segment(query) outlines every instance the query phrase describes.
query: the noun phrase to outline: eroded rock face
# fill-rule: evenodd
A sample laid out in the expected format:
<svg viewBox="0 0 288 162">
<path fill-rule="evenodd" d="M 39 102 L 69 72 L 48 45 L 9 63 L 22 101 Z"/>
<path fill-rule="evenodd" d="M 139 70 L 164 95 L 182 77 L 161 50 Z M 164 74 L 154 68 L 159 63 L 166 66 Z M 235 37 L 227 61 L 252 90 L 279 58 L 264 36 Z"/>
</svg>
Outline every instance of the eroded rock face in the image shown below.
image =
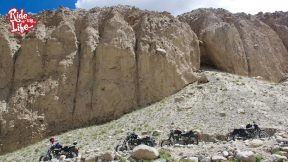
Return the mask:
<svg viewBox="0 0 288 162">
<path fill-rule="evenodd" d="M 260 21 L 266 17 L 259 19 L 260 15 L 257 16 L 247 15 L 243 13 L 234 14 L 222 9 L 199 9 L 178 16 L 179 20 L 186 22 L 190 25 L 192 30 L 196 33 L 200 41 L 202 41 L 201 46 L 201 63 L 213 65 L 220 69 L 233 73 L 241 75 L 253 76 L 260 76 L 267 80 L 278 82 L 284 80 L 287 76 L 288 69 L 287 67 L 288 59 L 287 46 L 285 47 L 287 32 L 286 33 L 287 24 L 280 26 L 274 23 L 271 24 L 279 27 L 276 32 L 262 21 Z M 276 22 L 271 16 L 270 18 L 272 22 Z"/>
<path fill-rule="evenodd" d="M 70 10 L 62 7 L 52 11 L 44 11 L 31 16 L 39 21 L 36 28 L 24 35 L 17 37 L 9 33 L 9 25 L 5 16 L 1 16 L 0 43 L 1 50 L 0 61 L 0 120 L 1 154 L 8 152 L 32 143 L 51 135 L 82 126 L 109 121 L 138 108 L 157 101 L 176 92 L 186 85 L 197 80 L 193 72 L 200 69 L 200 52 L 198 39 L 187 24 L 181 22 L 166 12 L 161 13 L 145 11 L 129 6 L 117 6 L 104 8 L 94 8 L 88 11 L 78 9 Z"/>
</svg>

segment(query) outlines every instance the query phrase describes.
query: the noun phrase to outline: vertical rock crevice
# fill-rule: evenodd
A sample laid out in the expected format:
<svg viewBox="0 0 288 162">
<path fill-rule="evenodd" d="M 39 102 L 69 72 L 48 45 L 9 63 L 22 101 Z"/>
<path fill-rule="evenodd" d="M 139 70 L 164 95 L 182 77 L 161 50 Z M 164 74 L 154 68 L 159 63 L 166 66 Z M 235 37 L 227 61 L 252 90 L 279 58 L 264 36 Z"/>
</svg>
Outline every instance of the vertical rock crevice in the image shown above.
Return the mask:
<svg viewBox="0 0 288 162">
<path fill-rule="evenodd" d="M 77 67 L 76 71 L 77 69 L 77 74 L 76 81 L 75 90 L 73 102 L 74 104 L 73 103 L 72 118 L 72 127 L 74 130 L 74 117 L 76 108 L 77 96 L 78 88 L 79 88 L 78 86 L 79 82 L 78 84 L 80 74 L 81 60 L 82 56 L 81 55 L 81 42 L 78 42 L 78 40 L 77 40 L 78 44 L 77 42 L 77 52 L 76 55 L 78 55 L 78 61 L 76 67 Z"/>
</svg>

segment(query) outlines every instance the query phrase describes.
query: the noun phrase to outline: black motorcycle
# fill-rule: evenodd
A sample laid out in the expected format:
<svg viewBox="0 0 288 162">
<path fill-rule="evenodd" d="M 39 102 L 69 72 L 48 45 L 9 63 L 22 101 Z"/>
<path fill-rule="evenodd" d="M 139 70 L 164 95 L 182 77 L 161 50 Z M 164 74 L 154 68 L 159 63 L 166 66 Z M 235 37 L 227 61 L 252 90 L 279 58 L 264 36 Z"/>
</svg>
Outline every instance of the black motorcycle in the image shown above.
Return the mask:
<svg viewBox="0 0 288 162">
<path fill-rule="evenodd" d="M 230 141 L 232 138 L 235 142 L 235 140 L 240 138 L 245 139 L 258 138 L 256 137 L 263 138 L 269 140 L 270 138 L 269 134 L 265 131 L 267 130 L 261 130 L 259 126 L 253 120 L 253 124 L 248 124 L 247 123 L 246 128 L 238 129 L 234 129 L 234 130 L 229 132 L 226 137 L 227 141 Z"/>
<path fill-rule="evenodd" d="M 68 158 L 76 158 L 78 155 L 78 149 L 76 147 L 77 143 L 76 140 L 73 144 L 73 146 L 56 147 L 52 142 L 47 152 L 43 153 L 40 157 L 39 162 L 43 162 L 50 161 L 53 159 L 51 158 L 55 158 L 59 159 L 61 155 L 65 155 L 67 159 Z"/>
<path fill-rule="evenodd" d="M 139 144 L 143 144 L 153 147 L 157 144 L 156 143 L 154 139 L 148 136 L 147 136 L 143 138 L 138 138 L 138 135 L 133 132 L 133 133 L 127 135 L 123 142 L 119 142 L 116 147 L 116 149 L 115 147 L 116 152 L 121 151 L 127 151 L 128 149 L 131 150 L 136 146 L 141 145 Z"/>
<path fill-rule="evenodd" d="M 198 145 L 198 141 L 200 136 L 200 133 L 195 131 L 188 131 L 187 133 L 185 130 L 183 134 L 182 131 L 178 130 L 170 130 L 169 137 L 168 139 L 163 139 L 161 142 L 161 147 L 167 146 L 171 146 L 175 144 L 189 145 L 190 144 Z"/>
</svg>

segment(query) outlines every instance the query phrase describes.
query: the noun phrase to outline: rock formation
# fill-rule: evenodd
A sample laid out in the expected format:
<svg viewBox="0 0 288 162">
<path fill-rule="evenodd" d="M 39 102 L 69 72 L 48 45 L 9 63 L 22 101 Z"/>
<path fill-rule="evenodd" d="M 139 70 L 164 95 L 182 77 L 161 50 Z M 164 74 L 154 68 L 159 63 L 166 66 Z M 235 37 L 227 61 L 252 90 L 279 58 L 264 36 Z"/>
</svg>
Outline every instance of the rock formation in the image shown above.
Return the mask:
<svg viewBox="0 0 288 162">
<path fill-rule="evenodd" d="M 192 30 L 196 33 L 201 42 L 200 46 L 201 52 L 201 63 L 213 65 L 222 70 L 232 73 L 254 77 L 255 76 L 260 76 L 267 80 L 278 82 L 287 78 L 288 66 L 287 38 L 288 33 L 287 26 L 287 21 L 284 12 L 280 19 L 276 16 L 264 16 L 260 14 L 254 16 L 249 14 L 241 13 L 233 14 L 223 9 L 199 9 L 186 13 L 185 13 L 177 17 L 182 21 L 186 22 L 190 25 Z"/>
<path fill-rule="evenodd" d="M 0 143 L 1 154 L 23 147 L 49 136 L 69 130 L 98 123 L 110 121 L 134 110 L 155 102 L 178 91 L 188 84 L 197 80 L 194 72 L 199 71 L 200 63 L 213 65 L 218 68 L 231 73 L 249 76 L 260 76 L 264 79 L 278 82 L 285 79 L 288 71 L 287 13 L 247 15 L 243 13 L 233 14 L 222 9 L 200 9 L 181 15 L 177 18 L 166 12 L 143 11 L 131 6 L 116 6 L 102 8 L 96 7 L 88 11 L 80 9 L 72 10 L 62 7 L 52 11 L 44 10 L 36 14 L 29 15 L 38 21 L 37 26 L 32 30 L 22 35 L 10 34 L 7 16 L 0 15 Z"/>
<path fill-rule="evenodd" d="M 166 12 L 157 12 L 143 11 L 131 6 L 117 6 L 102 8 L 94 8 L 88 11 L 80 9 L 72 10 L 60 7 L 56 10 L 40 12 L 30 16 L 39 21 L 34 29 L 23 35 L 10 34 L 7 16 L 1 16 L 0 23 L 0 44 L 1 48 L 0 63 L 0 122 L 1 154 L 23 147 L 51 135 L 79 127 L 109 121 L 131 111 L 157 101 L 176 92 L 188 84 L 197 81 L 193 71 L 198 71 L 200 67 L 200 51 L 197 37 L 186 23 L 181 22 Z"/>
</svg>

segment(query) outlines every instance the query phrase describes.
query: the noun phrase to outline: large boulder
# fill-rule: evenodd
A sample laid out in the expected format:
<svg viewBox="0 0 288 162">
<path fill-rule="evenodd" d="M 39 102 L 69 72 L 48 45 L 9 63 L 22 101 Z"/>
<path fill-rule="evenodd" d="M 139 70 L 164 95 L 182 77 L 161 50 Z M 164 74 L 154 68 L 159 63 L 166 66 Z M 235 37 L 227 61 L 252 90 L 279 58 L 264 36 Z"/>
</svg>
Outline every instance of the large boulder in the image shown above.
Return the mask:
<svg viewBox="0 0 288 162">
<path fill-rule="evenodd" d="M 152 160 L 156 159 L 159 155 L 159 153 L 155 148 L 145 145 L 140 145 L 136 147 L 135 147 L 132 152 L 131 155 L 133 157 L 140 160 L 140 159 L 147 160 Z"/>
<path fill-rule="evenodd" d="M 251 151 L 244 151 L 242 152 L 240 151 L 236 153 L 235 158 L 241 161 L 246 162 L 255 162 L 256 160 L 256 158 L 253 152 Z"/>
<path fill-rule="evenodd" d="M 52 11 L 45 10 L 33 15 L 38 22 L 37 26 L 22 37 L 14 37 L 9 31 L 9 25 L 4 16 L 0 16 L 0 68 L 0 146 L 1 154 L 23 147 L 49 136 L 80 127 L 110 121 L 136 109 L 160 100 L 178 91 L 196 80 L 194 72 L 200 69 L 200 50 L 197 36 L 190 28 L 188 24 L 181 22 L 170 14 L 166 12 L 152 12 L 129 6 L 114 6 L 101 8 L 97 7 L 90 10 L 72 10 L 62 7 Z"/>
<path fill-rule="evenodd" d="M 220 69 L 231 73 L 254 77 L 260 76 L 265 79 L 270 81 L 279 82 L 285 79 L 288 71 L 288 59 L 287 28 L 287 14 L 282 13 L 282 18 L 277 20 L 280 22 L 282 20 L 286 22 L 280 26 L 279 25 L 275 28 L 272 28 L 263 22 L 256 16 L 249 15 L 242 13 L 233 14 L 226 10 L 222 9 L 205 9 L 201 8 L 178 16 L 179 20 L 186 22 L 190 25 L 191 29 L 196 33 L 200 41 L 202 41 L 204 45 L 200 45 L 201 55 L 201 63 L 212 65 Z M 269 20 L 272 19 L 272 23 L 274 26 L 273 19 L 277 19 L 277 17 L 271 15 Z"/>
</svg>

